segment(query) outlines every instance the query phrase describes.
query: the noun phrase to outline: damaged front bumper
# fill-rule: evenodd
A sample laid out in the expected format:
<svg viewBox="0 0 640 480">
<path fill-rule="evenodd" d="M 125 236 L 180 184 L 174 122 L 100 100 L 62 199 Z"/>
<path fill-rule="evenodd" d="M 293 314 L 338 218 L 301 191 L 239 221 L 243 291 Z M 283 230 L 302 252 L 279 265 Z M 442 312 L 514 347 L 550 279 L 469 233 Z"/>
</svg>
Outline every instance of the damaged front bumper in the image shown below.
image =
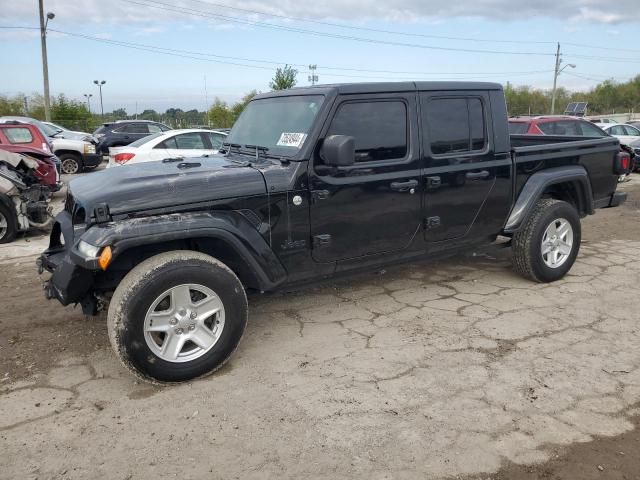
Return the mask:
<svg viewBox="0 0 640 480">
<path fill-rule="evenodd" d="M 80 303 L 85 314 L 93 315 L 97 314 L 97 301 L 91 293 L 95 278 L 95 273 L 92 269 L 92 264 L 83 260 L 73 249 L 75 234 L 70 215 L 66 212 L 62 212 L 57 217 L 51 232 L 49 247 L 39 257 L 36 262 L 40 275 L 46 271 L 51 274 L 50 278 L 44 282 L 44 291 L 47 299 L 56 299 L 64 306 L 74 303 Z"/>
</svg>

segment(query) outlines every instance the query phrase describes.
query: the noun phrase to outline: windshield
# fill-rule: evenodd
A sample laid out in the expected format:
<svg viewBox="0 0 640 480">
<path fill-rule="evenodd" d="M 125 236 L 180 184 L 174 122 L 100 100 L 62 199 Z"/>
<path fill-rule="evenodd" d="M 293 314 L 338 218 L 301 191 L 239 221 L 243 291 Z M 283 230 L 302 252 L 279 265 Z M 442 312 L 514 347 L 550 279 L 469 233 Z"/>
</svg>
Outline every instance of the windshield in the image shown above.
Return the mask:
<svg viewBox="0 0 640 480">
<path fill-rule="evenodd" d="M 59 133 L 59 129 L 55 128 L 40 121 L 33 119 L 29 122 L 37 126 L 41 131 L 45 133 L 46 136 L 51 137 Z"/>
<path fill-rule="evenodd" d="M 138 147 L 154 139 L 164 135 L 167 134 L 164 132 L 159 132 L 154 134 L 148 135 L 137 140 L 129 144 L 130 147 Z"/>
<path fill-rule="evenodd" d="M 44 124 L 53 128 L 60 131 L 68 131 L 67 129 L 61 126 L 51 122 L 43 122 Z"/>
<path fill-rule="evenodd" d="M 226 141 L 232 144 L 266 147 L 271 155 L 293 156 L 301 149 L 306 139 L 324 99 L 323 95 L 305 95 L 303 96 L 277 97 L 255 100 L 250 102 L 234 125 Z"/>
</svg>

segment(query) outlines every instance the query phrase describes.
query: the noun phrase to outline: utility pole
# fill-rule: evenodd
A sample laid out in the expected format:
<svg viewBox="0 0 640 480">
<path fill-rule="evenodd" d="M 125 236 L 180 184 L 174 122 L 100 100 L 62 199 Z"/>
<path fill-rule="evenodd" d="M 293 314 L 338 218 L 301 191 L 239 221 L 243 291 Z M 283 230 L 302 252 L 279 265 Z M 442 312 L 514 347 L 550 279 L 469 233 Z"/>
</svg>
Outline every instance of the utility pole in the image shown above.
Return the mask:
<svg viewBox="0 0 640 480">
<path fill-rule="evenodd" d="M 93 83 L 97 85 L 99 89 L 100 97 L 101 112 L 101 116 L 104 117 L 103 101 L 102 92 L 102 85 L 103 85 L 107 82 L 104 80 L 100 81 L 96 80 L 95 79 Z"/>
<path fill-rule="evenodd" d="M 24 109 L 24 115 L 28 117 L 29 115 L 28 101 L 28 97 L 25 95 L 23 99 Z"/>
<path fill-rule="evenodd" d="M 567 67 L 576 68 L 576 64 L 568 64 L 561 68 L 562 58 L 560 52 L 560 45 L 558 42 L 557 46 L 555 66 L 554 73 L 554 77 L 552 95 L 551 112 L 552 116 L 555 112 L 555 108 L 557 88 L 557 81 L 558 77 L 563 70 Z"/>
<path fill-rule="evenodd" d="M 308 77 L 308 81 L 313 85 L 315 85 L 318 80 L 318 76 L 316 73 L 317 68 L 317 64 L 313 64 L 308 66 L 310 73 Z"/>
<path fill-rule="evenodd" d="M 56 15 L 50 11 L 46 15 L 46 20 L 45 20 L 43 0 L 39 0 L 39 9 L 40 31 L 41 39 L 42 61 L 44 85 L 44 101 L 45 117 L 46 121 L 51 121 L 50 108 L 50 93 L 49 88 L 48 65 L 47 53 L 46 36 L 46 28 L 49 20 L 53 19 Z"/>
<path fill-rule="evenodd" d="M 90 114 L 91 114 L 90 99 L 92 96 L 92 94 L 84 94 L 85 99 L 86 97 L 87 102 L 87 106 L 89 113 Z"/>
</svg>

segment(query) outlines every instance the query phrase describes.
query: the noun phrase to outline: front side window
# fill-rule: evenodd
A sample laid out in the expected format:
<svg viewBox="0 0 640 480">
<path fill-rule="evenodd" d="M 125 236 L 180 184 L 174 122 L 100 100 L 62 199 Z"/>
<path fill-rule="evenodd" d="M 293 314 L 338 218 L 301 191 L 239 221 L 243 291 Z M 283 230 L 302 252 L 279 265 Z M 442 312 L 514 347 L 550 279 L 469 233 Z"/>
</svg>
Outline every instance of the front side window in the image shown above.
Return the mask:
<svg viewBox="0 0 640 480">
<path fill-rule="evenodd" d="M 214 149 L 219 149 L 223 146 L 222 145 L 226 138 L 226 136 L 218 133 L 208 133 L 209 139 L 212 145 L 213 150 Z"/>
<path fill-rule="evenodd" d="M 342 135 L 355 137 L 355 162 L 362 162 L 405 158 L 408 149 L 407 142 L 407 111 L 405 103 L 400 101 L 379 101 L 375 102 L 351 102 L 343 103 L 338 109 L 331 123 L 327 135 Z"/>
<path fill-rule="evenodd" d="M 579 126 L 577 121 L 553 121 L 549 122 L 545 122 L 538 125 L 538 126 L 543 133 L 547 135 L 572 136 L 582 136 Z"/>
<path fill-rule="evenodd" d="M 258 146 L 267 148 L 270 154 L 288 157 L 295 155 L 303 147 L 324 100 L 324 95 L 300 95 L 298 96 L 275 97 L 253 100 L 249 103 L 235 123 L 226 141 L 232 144 L 237 144 L 243 147 L 248 146 Z M 245 147 L 250 151 L 252 147 Z"/>
<path fill-rule="evenodd" d="M 27 144 L 33 142 L 33 138 L 31 133 L 29 129 L 24 127 L 11 127 L 9 128 L 5 128 L 4 131 L 8 139 L 11 144 Z"/>
<path fill-rule="evenodd" d="M 161 128 L 157 125 L 153 124 L 148 124 L 148 131 L 151 133 L 157 133 L 162 132 Z"/>
<path fill-rule="evenodd" d="M 461 154 L 484 150 L 487 143 L 487 135 L 485 117 L 482 101 L 478 98 L 438 98 L 430 100 L 422 114 L 424 124 L 428 125 L 431 152 L 435 155 L 442 155 Z"/>
</svg>

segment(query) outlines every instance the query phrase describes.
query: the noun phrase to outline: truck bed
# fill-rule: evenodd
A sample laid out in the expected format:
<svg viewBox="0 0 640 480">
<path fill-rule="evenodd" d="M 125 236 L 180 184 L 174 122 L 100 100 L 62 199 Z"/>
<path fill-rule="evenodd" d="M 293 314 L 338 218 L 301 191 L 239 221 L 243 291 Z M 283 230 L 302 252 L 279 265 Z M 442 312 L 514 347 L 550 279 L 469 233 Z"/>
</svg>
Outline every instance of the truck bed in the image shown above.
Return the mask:
<svg viewBox="0 0 640 480">
<path fill-rule="evenodd" d="M 516 199 L 531 174 L 538 170 L 573 165 L 580 165 L 584 167 L 588 174 L 595 203 L 604 202 L 615 192 L 617 184 L 615 175 L 612 175 L 616 156 L 620 152 L 619 140 L 614 137 L 604 137 L 592 138 L 569 136 L 510 135 L 512 155 L 515 170 L 514 183 L 514 193 Z"/>
</svg>

